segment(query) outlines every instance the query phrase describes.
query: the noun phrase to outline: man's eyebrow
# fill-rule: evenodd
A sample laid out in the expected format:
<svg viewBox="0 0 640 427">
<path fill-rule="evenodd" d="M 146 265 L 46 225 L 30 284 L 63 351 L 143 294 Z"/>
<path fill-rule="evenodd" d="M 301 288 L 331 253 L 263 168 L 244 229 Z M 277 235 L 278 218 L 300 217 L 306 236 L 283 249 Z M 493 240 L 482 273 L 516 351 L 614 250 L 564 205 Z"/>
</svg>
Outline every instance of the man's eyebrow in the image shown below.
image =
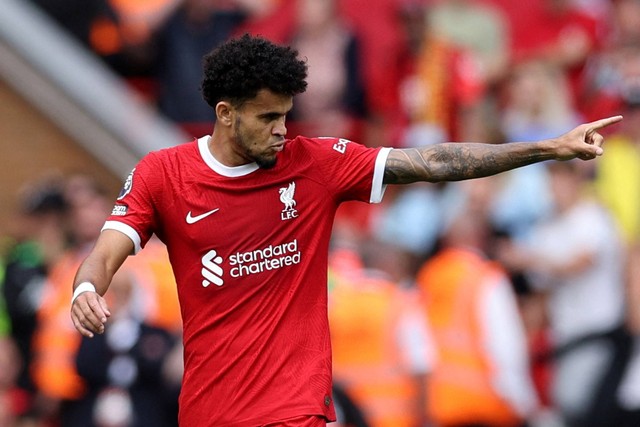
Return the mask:
<svg viewBox="0 0 640 427">
<path fill-rule="evenodd" d="M 283 113 L 270 111 L 272 112 L 267 112 L 259 114 L 258 117 L 266 117 L 264 118 L 271 117 L 278 117 L 282 115 L 283 115 Z"/>
<path fill-rule="evenodd" d="M 263 118 L 276 118 L 287 115 L 290 111 L 290 109 L 284 112 L 271 111 L 259 114 L 258 117 Z"/>
</svg>

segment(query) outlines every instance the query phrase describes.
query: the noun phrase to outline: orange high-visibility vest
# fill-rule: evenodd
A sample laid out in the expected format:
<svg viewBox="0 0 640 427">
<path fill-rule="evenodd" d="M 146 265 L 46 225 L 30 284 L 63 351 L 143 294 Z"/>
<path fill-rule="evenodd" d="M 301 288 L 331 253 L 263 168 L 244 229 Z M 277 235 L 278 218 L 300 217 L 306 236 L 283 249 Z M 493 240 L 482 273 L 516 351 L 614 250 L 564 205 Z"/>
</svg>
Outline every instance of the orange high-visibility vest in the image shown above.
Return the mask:
<svg viewBox="0 0 640 427">
<path fill-rule="evenodd" d="M 48 396 L 63 399 L 77 399 L 83 396 L 86 390 L 86 384 L 77 372 L 75 359 L 82 337 L 73 325 L 70 314 L 70 302 L 75 274 L 87 253 L 79 251 L 71 251 L 66 253 L 52 269 L 48 277 L 44 292 L 43 303 L 38 312 L 39 325 L 34 335 L 33 342 L 34 356 L 31 371 L 38 389 Z M 136 278 L 136 285 L 141 286 L 144 296 L 142 314 L 146 323 L 175 332 L 179 330 L 181 323 L 177 292 L 166 249 L 162 243 L 151 240 L 145 250 L 135 257 L 128 258 L 121 269 L 128 269 Z"/>
<path fill-rule="evenodd" d="M 483 330 L 477 308 L 479 295 L 489 287 L 504 279 L 504 273 L 498 265 L 487 260 L 475 252 L 461 249 L 446 249 L 427 262 L 419 272 L 417 282 L 425 297 L 429 320 L 437 352 L 436 362 L 427 382 L 427 406 L 430 419 L 443 426 L 466 424 L 478 424 L 509 427 L 519 425 L 522 420 L 504 399 L 497 394 L 490 382 L 494 368 L 484 350 L 482 342 Z"/>
<path fill-rule="evenodd" d="M 334 380 L 342 385 L 361 410 L 372 427 L 407 427 L 416 425 L 417 413 L 416 405 L 417 397 L 417 382 L 413 381 L 410 372 L 403 365 L 398 354 L 395 329 L 397 325 L 398 316 L 402 309 L 408 309 L 400 290 L 395 284 L 375 278 L 368 278 L 361 274 L 359 278 L 332 275 L 329 311 L 333 356 Z"/>
<path fill-rule="evenodd" d="M 130 257 L 126 260 L 124 265 L 133 275 L 137 285 L 141 287 L 145 295 L 144 320 L 150 325 L 165 329 L 172 332 L 181 333 L 182 322 L 176 283 L 165 245 L 154 237 L 147 244 L 144 249 L 134 257 Z"/>
<path fill-rule="evenodd" d="M 82 337 L 73 325 L 70 314 L 70 303 L 74 278 L 77 270 L 86 253 L 74 252 L 67 252 L 53 267 L 49 275 L 44 289 L 43 302 L 38 312 L 38 325 L 33 338 L 33 361 L 30 369 L 37 388 L 44 394 L 52 398 L 65 399 L 77 399 L 83 396 L 86 391 L 86 384 L 76 371 L 75 357 L 81 342 Z"/>
</svg>

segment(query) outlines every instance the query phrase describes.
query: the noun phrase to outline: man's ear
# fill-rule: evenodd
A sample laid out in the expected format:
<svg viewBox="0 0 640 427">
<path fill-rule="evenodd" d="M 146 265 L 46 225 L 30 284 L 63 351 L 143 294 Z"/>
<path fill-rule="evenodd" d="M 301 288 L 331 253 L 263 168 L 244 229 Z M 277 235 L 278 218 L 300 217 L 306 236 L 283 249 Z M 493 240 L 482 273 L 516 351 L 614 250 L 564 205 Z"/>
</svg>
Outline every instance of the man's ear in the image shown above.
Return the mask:
<svg viewBox="0 0 640 427">
<path fill-rule="evenodd" d="M 230 126 L 233 122 L 233 115 L 235 110 L 231 104 L 225 101 L 221 101 L 216 104 L 215 110 L 217 122 L 225 126 Z"/>
</svg>

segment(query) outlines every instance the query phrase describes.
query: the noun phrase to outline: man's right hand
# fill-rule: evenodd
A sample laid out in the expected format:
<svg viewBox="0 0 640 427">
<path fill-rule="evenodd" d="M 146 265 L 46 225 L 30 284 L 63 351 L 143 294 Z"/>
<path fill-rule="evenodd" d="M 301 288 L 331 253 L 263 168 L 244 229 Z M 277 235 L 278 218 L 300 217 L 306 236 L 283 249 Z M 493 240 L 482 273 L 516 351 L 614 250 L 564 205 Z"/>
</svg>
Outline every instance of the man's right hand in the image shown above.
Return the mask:
<svg viewBox="0 0 640 427">
<path fill-rule="evenodd" d="M 555 143 L 555 160 L 570 160 L 574 158 L 578 158 L 584 160 L 591 160 L 603 153 L 602 146 L 604 142 L 604 138 L 598 131 L 606 127 L 619 122 L 624 118 L 621 115 L 611 117 L 580 125 L 565 134 L 553 139 Z"/>
<path fill-rule="evenodd" d="M 84 336 L 92 338 L 95 333 L 102 334 L 105 329 L 105 324 L 108 318 L 111 314 L 106 303 L 105 299 L 96 292 L 91 291 L 87 291 L 80 294 L 73 302 L 71 309 L 71 318 L 76 329 Z"/>
</svg>

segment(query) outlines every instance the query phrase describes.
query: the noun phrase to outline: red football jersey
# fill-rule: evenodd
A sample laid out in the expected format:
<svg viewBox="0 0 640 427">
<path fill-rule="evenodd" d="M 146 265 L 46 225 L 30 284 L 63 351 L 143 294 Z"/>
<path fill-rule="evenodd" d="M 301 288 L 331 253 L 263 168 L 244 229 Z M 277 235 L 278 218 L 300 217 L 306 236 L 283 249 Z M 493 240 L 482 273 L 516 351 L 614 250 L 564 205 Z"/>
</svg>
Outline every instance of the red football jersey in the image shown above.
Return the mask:
<svg viewBox="0 0 640 427">
<path fill-rule="evenodd" d="M 104 228 L 119 230 L 131 238 L 138 251 L 154 233 L 166 244 L 178 287 L 184 330 L 185 371 L 180 400 L 180 425 L 184 427 L 258 425 L 301 415 L 319 415 L 335 421 L 331 390 L 331 352 L 327 314 L 327 255 L 334 216 L 340 202 L 350 200 L 380 202 L 383 192 L 382 177 L 389 148 L 372 149 L 343 139 L 298 137 L 288 141 L 272 169 L 261 169 L 254 164 L 228 168 L 215 160 L 207 146 L 209 136 L 193 142 L 151 153 L 140 162 L 129 177 Z"/>
</svg>

